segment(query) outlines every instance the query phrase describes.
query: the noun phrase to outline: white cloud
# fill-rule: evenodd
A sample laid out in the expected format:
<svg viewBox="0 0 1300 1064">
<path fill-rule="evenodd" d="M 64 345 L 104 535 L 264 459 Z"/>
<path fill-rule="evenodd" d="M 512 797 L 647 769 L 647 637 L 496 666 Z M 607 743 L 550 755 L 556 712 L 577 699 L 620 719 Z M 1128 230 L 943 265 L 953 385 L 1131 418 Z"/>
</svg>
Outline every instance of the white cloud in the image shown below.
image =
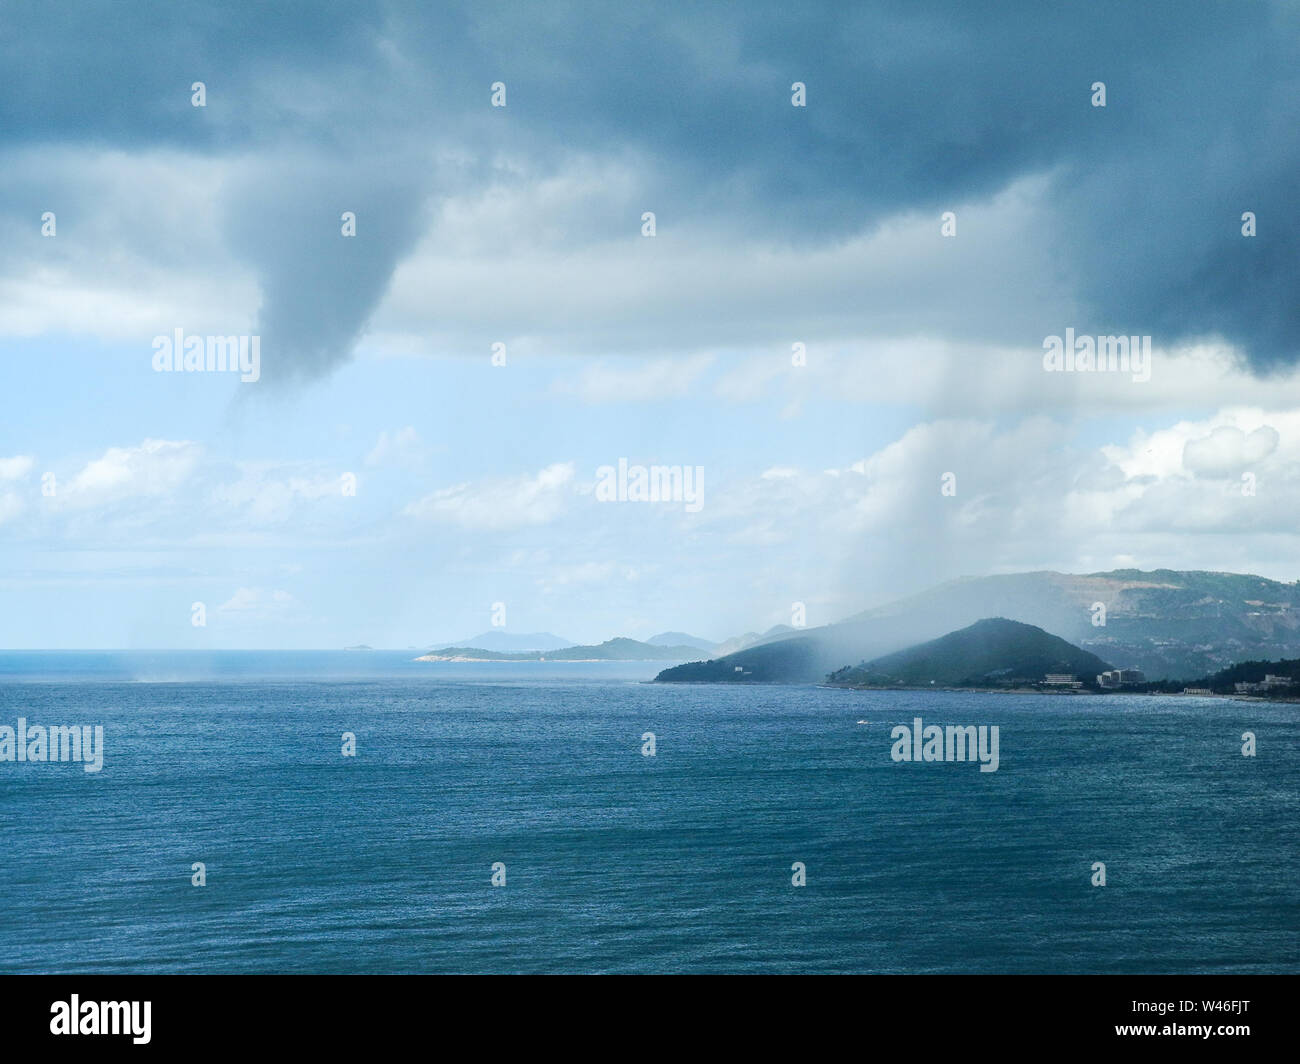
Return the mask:
<svg viewBox="0 0 1300 1064">
<path fill-rule="evenodd" d="M 259 298 L 254 276 L 231 256 L 222 232 L 223 188 L 248 160 L 159 149 L 125 151 L 77 146 L 39 146 L 8 151 L 0 163 L 7 187 L 17 193 L 39 190 L 38 200 L 55 210 L 59 232 L 53 239 L 41 237 L 38 226 L 25 225 L 18 240 L 10 244 L 0 279 L 0 335 L 33 336 L 48 332 L 73 333 L 140 342 L 143 365 L 148 365 L 150 336 L 183 325 L 188 332 L 227 334 L 247 331 L 256 314 Z M 182 241 L 163 235 L 184 233 Z"/>
<path fill-rule="evenodd" d="M 477 484 L 461 484 L 435 492 L 407 506 L 403 513 L 426 520 L 457 524 L 466 528 L 488 531 L 498 531 L 548 523 L 561 515 L 576 472 L 572 462 L 550 464 L 536 474 L 494 479 Z"/>
<path fill-rule="evenodd" d="M 482 352 L 482 336 L 495 335 L 503 319 L 544 353 L 660 355 L 671 350 L 688 359 L 727 345 L 767 350 L 789 367 L 793 340 L 807 343 L 810 362 L 832 346 L 860 336 L 905 336 L 925 320 L 936 334 L 1007 340 L 1028 317 L 1062 321 L 1071 304 L 1054 286 L 1059 277 L 1047 226 L 1048 175 L 1027 176 L 983 201 L 952 205 L 963 212 L 961 240 L 941 239 L 937 214 L 902 212 L 870 231 L 853 232 L 832 242 L 792 246 L 759 227 L 741 229 L 715 213 L 673 223 L 661 214 L 656 239 L 639 238 L 640 207 L 662 187 L 654 159 L 630 158 L 603 160 L 573 159 L 558 176 L 510 173 L 487 187 L 453 191 L 414 252 L 397 267 L 389 293 L 372 321 L 381 346 L 395 337 L 425 336 L 437 349 Z M 441 293 L 436 313 L 427 298 L 430 291 Z"/>
<path fill-rule="evenodd" d="M 201 458 L 201 448 L 194 442 L 146 439 L 138 446 L 109 448 L 101 457 L 91 461 L 59 491 L 58 498 L 76 506 L 91 506 L 144 496 L 164 496 L 175 492 L 194 472 Z"/>
<path fill-rule="evenodd" d="M 1269 571 L 1292 579 L 1295 517 L 1300 501 L 1300 413 L 1237 407 L 1203 418 L 1135 432 L 1125 442 L 1082 445 L 1070 424 L 1044 415 L 1006 425 L 993 420 L 943 420 L 920 423 L 865 458 L 837 469 L 809 471 L 783 465 L 755 472 L 749 478 L 721 477 L 697 523 L 724 543 L 726 553 L 744 549 L 751 571 L 778 566 L 777 586 L 801 589 L 797 598 L 833 587 L 840 604 L 827 602 L 830 614 L 851 612 L 864 589 L 890 594 L 916 590 L 954 576 L 1040 568 L 1082 572 L 1128 566 Z M 956 475 L 956 495 L 943 496 L 940 477 L 948 471 Z M 1241 475 L 1253 473 L 1253 495 Z"/>
<path fill-rule="evenodd" d="M 34 459 L 29 456 L 17 456 L 10 458 L 0 458 L 0 481 L 18 480 L 28 475 L 34 464 Z"/>
<path fill-rule="evenodd" d="M 1184 446 L 1183 464 L 1189 471 L 1208 477 L 1226 477 L 1238 475 L 1243 471 L 1258 464 L 1277 449 L 1280 434 L 1272 426 L 1263 425 L 1248 434 L 1232 425 L 1220 425 L 1203 438 L 1188 440 Z"/>
</svg>

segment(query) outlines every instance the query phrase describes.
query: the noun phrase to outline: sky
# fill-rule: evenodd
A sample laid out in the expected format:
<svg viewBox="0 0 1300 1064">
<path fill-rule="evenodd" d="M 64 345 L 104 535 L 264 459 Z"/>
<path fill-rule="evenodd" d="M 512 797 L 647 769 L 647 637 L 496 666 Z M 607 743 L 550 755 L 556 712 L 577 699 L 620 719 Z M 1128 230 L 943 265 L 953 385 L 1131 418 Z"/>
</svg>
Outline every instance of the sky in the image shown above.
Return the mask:
<svg viewBox="0 0 1300 1064">
<path fill-rule="evenodd" d="M 1300 5 L 1291 2 L 722 4 L 8 3 L 0 18 L 0 648 L 426 648 L 487 630 L 550 631 L 581 642 L 678 630 L 717 640 L 781 623 L 824 624 L 955 577 L 1029 570 L 1222 569 L 1296 581 L 1300 487 Z M 158 371 L 158 342 L 181 337 L 257 337 L 257 373 Z M 1137 337 L 1150 362 L 1100 370 L 1048 368 L 1049 338 Z M 604 490 L 620 463 L 691 470 L 696 502 Z"/>
</svg>

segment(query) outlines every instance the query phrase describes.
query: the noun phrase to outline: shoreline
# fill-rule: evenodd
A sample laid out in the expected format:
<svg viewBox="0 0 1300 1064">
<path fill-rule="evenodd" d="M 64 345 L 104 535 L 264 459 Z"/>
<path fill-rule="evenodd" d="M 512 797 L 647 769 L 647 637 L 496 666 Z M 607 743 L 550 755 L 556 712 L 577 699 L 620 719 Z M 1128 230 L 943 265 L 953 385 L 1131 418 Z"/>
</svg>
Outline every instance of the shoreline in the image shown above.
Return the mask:
<svg viewBox="0 0 1300 1064">
<path fill-rule="evenodd" d="M 1130 697 L 1191 698 L 1280 703 L 1300 703 L 1300 698 L 1266 698 L 1256 695 L 1244 695 L 1220 693 L 1198 694 L 1185 694 L 1181 692 L 1147 691 L 1058 689 L 1029 687 L 980 687 L 930 686 L 882 686 L 827 684 L 815 685 L 827 689 L 848 691 L 901 692 L 938 691 L 990 694 L 1045 695 L 1067 697 L 1099 697 L 1116 695 Z"/>
</svg>

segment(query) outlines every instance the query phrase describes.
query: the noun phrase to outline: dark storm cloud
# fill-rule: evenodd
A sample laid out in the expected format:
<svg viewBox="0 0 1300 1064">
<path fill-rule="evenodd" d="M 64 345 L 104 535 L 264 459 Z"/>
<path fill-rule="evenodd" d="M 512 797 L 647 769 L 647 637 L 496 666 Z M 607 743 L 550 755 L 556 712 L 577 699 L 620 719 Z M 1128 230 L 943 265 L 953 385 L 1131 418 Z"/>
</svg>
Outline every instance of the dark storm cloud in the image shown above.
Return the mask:
<svg viewBox="0 0 1300 1064">
<path fill-rule="evenodd" d="M 411 248 L 420 234 L 424 187 L 416 162 L 391 167 L 391 162 L 303 159 L 258 168 L 231 191 L 226 207 L 231 247 L 249 261 L 259 276 L 263 297 L 257 329 L 262 339 L 262 377 L 272 388 L 320 376 L 344 361 L 386 289 L 397 263 Z M 342 233 L 344 212 L 351 213 L 356 235 L 346 238 Z"/>
<path fill-rule="evenodd" d="M 1238 345 L 1258 369 L 1297 359 L 1300 265 L 1293 198 L 1300 155 L 1300 23 L 1294 6 L 1259 2 L 1038 5 L 900 2 L 870 4 L 444 5 L 407 4 L 35 5 L 6 9 L 0 55 L 0 127 L 8 144 L 78 141 L 134 148 L 161 143 L 215 152 L 288 145 L 316 152 L 340 182 L 355 158 L 355 197 L 374 212 L 366 245 L 337 238 L 337 196 L 317 195 L 309 174 L 248 191 L 234 240 L 263 276 L 265 327 L 301 338 L 296 362 L 305 376 L 344 359 L 397 264 L 417 239 L 421 204 L 442 189 L 412 161 L 420 145 L 456 144 L 480 159 L 500 150 L 525 159 L 537 177 L 575 153 L 637 153 L 655 165 L 656 204 L 665 215 L 803 245 L 853 236 L 900 209 L 942 210 L 992 194 L 1025 174 L 1050 173 L 1051 247 L 1085 318 L 1060 324 L 1083 331 L 1155 334 L 1158 344 L 1218 333 Z M 188 107 L 192 80 L 206 80 L 211 96 L 206 113 Z M 488 108 L 488 86 L 498 79 L 508 84 L 509 108 Z M 807 82 L 808 108 L 789 106 L 793 81 Z M 1239 235 L 1244 210 L 1258 214 L 1259 236 Z M 1108 107 L 1089 106 L 1090 85 L 1106 82 Z M 329 216 L 333 227 L 316 232 L 316 212 Z"/>
<path fill-rule="evenodd" d="M 377 15 L 360 5 L 323 5 L 306 0 L 266 3 L 117 2 L 113 0 L 76 0 L 70 3 L 17 2 L 5 5 L 0 14 L 0 125 L 6 144 L 78 141 L 124 148 L 175 146 L 216 149 L 223 144 L 282 137 L 292 120 L 292 108 L 276 106 L 271 86 L 278 79 L 310 78 L 333 70 L 332 86 L 373 62 Z M 205 112 L 190 107 L 190 85 L 202 80 L 211 91 L 213 107 Z"/>
</svg>

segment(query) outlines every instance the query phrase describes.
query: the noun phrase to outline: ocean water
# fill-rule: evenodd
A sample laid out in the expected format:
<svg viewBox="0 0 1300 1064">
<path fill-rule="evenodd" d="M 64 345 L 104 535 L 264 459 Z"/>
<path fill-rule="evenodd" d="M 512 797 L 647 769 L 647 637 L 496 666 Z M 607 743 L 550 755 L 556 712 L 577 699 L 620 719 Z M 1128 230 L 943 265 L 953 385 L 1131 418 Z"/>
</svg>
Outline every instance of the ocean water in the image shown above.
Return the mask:
<svg viewBox="0 0 1300 1064">
<path fill-rule="evenodd" d="M 1300 715 L 1296 707 L 1215 699 L 852 692 L 809 687 L 662 686 L 647 684 L 657 665 L 412 663 L 413 653 L 225 654 L 0 654 L 0 724 L 102 724 L 105 766 L 0 763 L 0 972 L 1300 972 Z M 893 763 L 890 728 L 919 716 L 927 723 L 999 726 L 1000 769 L 983 774 L 974 763 Z M 1257 734 L 1258 756 L 1242 757 L 1242 732 Z M 340 756 L 344 731 L 356 733 L 357 756 Z M 1091 886 L 1093 861 L 1106 863 L 1107 886 Z M 195 861 L 206 864 L 207 886 L 190 885 Z M 793 863 L 806 865 L 807 886 L 791 886 Z M 506 864 L 506 886 L 490 885 L 494 862 Z M 656 734 L 657 756 L 641 755 L 644 732 Z"/>
</svg>

